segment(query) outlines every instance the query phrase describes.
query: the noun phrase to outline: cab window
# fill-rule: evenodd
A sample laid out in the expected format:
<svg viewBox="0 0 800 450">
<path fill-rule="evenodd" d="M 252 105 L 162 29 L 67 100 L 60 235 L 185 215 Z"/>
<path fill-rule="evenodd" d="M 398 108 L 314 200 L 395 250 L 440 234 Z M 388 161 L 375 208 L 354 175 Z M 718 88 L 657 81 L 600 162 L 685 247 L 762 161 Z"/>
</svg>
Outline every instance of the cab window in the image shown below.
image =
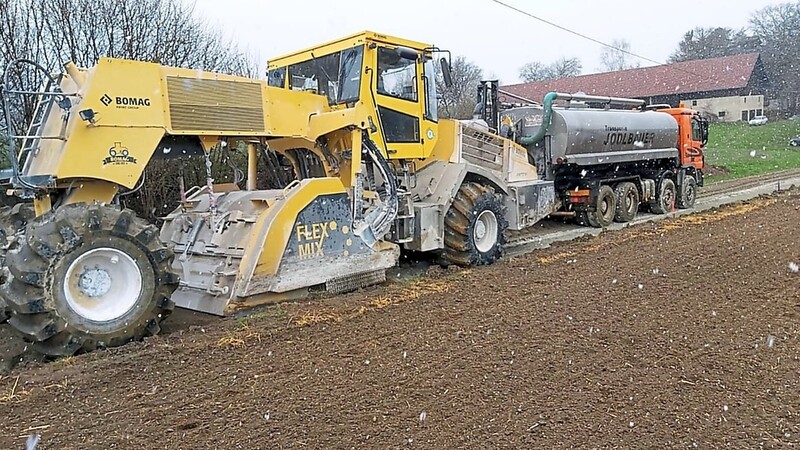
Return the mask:
<svg viewBox="0 0 800 450">
<path fill-rule="evenodd" d="M 702 141 L 703 139 L 702 127 L 700 122 L 697 118 L 693 118 L 691 122 L 692 122 L 692 139 L 695 141 Z"/>
<path fill-rule="evenodd" d="M 274 87 L 285 87 L 286 67 L 282 67 L 280 68 L 273 69 L 268 72 L 268 85 Z"/>
<path fill-rule="evenodd" d="M 416 65 L 415 59 L 411 59 L 405 58 L 399 55 L 392 49 L 382 47 L 378 49 L 377 85 L 376 89 L 379 94 L 416 102 L 418 98 L 417 88 Z"/>
<path fill-rule="evenodd" d="M 424 65 L 425 107 L 425 119 L 430 120 L 434 122 L 438 120 L 438 103 L 436 83 L 436 74 L 433 61 L 431 60 L 427 60 Z"/>
</svg>

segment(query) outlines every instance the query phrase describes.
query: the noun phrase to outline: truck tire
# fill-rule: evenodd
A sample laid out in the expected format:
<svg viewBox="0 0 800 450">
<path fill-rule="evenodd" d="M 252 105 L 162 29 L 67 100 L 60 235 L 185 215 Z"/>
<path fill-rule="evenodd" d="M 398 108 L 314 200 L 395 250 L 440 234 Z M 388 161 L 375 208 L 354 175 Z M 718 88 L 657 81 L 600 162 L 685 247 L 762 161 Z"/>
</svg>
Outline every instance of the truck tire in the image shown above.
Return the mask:
<svg viewBox="0 0 800 450">
<path fill-rule="evenodd" d="M 504 233 L 507 226 L 502 202 L 492 189 L 477 183 L 465 182 L 460 188 L 453 201 L 445 217 L 445 245 L 443 256 L 446 263 L 463 266 L 492 264 L 502 256 L 503 248 L 505 242 Z"/>
<path fill-rule="evenodd" d="M 10 241 L 16 234 L 25 229 L 28 222 L 35 217 L 33 205 L 29 203 L 19 203 L 12 206 L 0 208 L 0 283 L 4 282 L 8 276 L 8 270 L 5 261 L 6 254 L 8 249 L 15 244 Z M 9 316 L 8 306 L 4 300 L 0 297 L 0 324 L 5 323 Z"/>
<path fill-rule="evenodd" d="M 690 175 L 685 175 L 682 183 L 680 192 L 676 200 L 677 207 L 681 209 L 685 209 L 693 207 L 696 201 L 697 193 L 697 183 L 695 177 Z"/>
<path fill-rule="evenodd" d="M 597 192 L 596 206 L 594 211 L 586 211 L 586 222 L 593 227 L 598 228 L 605 228 L 613 223 L 617 206 L 616 197 L 614 192 L 611 187 L 607 185 L 602 185 Z"/>
<path fill-rule="evenodd" d="M 623 223 L 632 221 L 636 216 L 638 212 L 640 201 L 640 196 L 636 185 L 630 182 L 622 182 L 617 185 L 614 190 L 616 201 L 616 208 L 614 218 L 615 221 Z"/>
<path fill-rule="evenodd" d="M 651 211 L 655 214 L 665 214 L 673 211 L 675 206 L 676 198 L 676 188 L 674 182 L 668 178 L 664 178 L 661 182 L 657 191 L 655 199 L 650 204 Z"/>
<path fill-rule="evenodd" d="M 178 278 L 170 266 L 175 255 L 159 240 L 157 228 L 136 217 L 134 211 L 97 204 L 75 204 L 61 207 L 32 221 L 26 229 L 26 238 L 15 251 L 9 252 L 7 258 L 11 276 L 0 288 L 0 297 L 5 299 L 12 313 L 7 322 L 34 345 L 34 349 L 48 356 L 65 356 L 93 350 L 99 347 L 113 347 L 159 333 L 159 322 L 168 316 L 175 305 L 169 298 L 178 285 Z"/>
</svg>

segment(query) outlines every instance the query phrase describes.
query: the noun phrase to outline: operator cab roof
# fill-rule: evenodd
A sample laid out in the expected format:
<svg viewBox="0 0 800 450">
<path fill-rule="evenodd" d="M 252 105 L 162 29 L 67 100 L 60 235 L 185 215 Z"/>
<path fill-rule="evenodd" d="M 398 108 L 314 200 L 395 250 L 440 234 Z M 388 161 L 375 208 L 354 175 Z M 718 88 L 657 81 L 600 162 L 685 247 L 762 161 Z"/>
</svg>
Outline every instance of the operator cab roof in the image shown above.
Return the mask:
<svg viewBox="0 0 800 450">
<path fill-rule="evenodd" d="M 327 42 L 308 48 L 288 54 L 283 55 L 269 60 L 267 68 L 272 69 L 286 66 L 295 63 L 309 60 L 313 58 L 339 51 L 369 42 L 374 42 L 406 47 L 416 50 L 421 51 L 432 48 L 432 45 L 369 31 L 364 31 L 358 33 Z"/>
</svg>

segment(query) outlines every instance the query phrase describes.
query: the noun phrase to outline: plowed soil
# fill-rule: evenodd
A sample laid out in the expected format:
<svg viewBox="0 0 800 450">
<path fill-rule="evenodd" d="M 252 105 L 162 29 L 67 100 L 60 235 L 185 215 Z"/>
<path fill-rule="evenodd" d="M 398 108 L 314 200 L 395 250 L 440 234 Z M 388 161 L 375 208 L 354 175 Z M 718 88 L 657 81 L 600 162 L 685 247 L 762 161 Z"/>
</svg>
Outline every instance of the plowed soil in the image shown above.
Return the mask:
<svg viewBox="0 0 800 450">
<path fill-rule="evenodd" d="M 277 306 L 254 312 L 247 318 L 218 320 L 139 343 L 46 364 L 28 363 L 0 380 L 0 448 L 23 448 L 28 435 L 41 434 L 39 449 L 179 448 L 194 449 L 371 448 L 471 448 L 780 448 L 800 445 L 800 275 L 789 264 L 800 260 L 800 194 L 783 194 L 700 214 L 631 228 L 505 260 L 489 268 L 433 270 L 427 276 L 337 298 Z"/>
</svg>

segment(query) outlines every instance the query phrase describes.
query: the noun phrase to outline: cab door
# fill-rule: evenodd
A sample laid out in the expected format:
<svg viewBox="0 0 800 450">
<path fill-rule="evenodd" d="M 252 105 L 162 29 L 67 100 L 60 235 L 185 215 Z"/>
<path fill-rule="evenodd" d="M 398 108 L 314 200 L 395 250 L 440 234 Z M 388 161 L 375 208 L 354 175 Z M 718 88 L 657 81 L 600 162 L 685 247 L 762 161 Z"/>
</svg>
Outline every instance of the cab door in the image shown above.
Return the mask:
<svg viewBox="0 0 800 450">
<path fill-rule="evenodd" d="M 420 60 L 421 56 L 411 49 L 396 47 L 380 46 L 375 53 L 376 57 L 375 74 L 372 87 L 375 97 L 380 132 L 387 155 L 390 159 L 409 158 L 423 158 L 425 154 L 423 147 L 424 138 L 421 123 L 425 109 L 424 100 L 424 86 Z"/>
</svg>

